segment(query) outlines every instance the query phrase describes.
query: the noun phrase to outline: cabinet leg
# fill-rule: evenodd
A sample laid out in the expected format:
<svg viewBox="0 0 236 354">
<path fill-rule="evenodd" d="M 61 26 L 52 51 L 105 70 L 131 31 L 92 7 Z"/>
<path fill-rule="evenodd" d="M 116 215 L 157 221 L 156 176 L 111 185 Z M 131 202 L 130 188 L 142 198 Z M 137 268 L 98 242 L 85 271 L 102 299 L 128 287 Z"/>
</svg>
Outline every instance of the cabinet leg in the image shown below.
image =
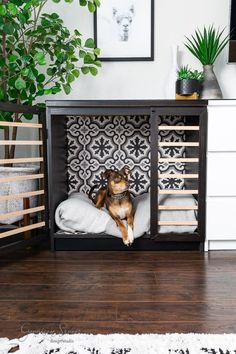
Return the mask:
<svg viewBox="0 0 236 354">
<path fill-rule="evenodd" d="M 209 242 L 207 241 L 205 241 L 204 247 L 204 251 L 207 252 L 209 251 Z"/>
</svg>

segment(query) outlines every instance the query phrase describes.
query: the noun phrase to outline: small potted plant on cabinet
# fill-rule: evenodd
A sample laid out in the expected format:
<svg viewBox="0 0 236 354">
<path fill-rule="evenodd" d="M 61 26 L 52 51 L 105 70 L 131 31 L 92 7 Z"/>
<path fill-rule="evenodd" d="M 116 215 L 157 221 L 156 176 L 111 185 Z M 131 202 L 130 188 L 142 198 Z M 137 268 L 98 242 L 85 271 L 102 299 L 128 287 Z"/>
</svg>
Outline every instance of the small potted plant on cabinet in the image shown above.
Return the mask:
<svg viewBox="0 0 236 354">
<path fill-rule="evenodd" d="M 199 95 L 200 91 L 201 82 L 203 78 L 203 73 L 198 71 L 199 70 L 192 70 L 186 65 L 187 66 L 182 66 L 178 69 L 177 73 L 176 90 L 176 98 L 186 98 L 197 99 Z"/>
</svg>

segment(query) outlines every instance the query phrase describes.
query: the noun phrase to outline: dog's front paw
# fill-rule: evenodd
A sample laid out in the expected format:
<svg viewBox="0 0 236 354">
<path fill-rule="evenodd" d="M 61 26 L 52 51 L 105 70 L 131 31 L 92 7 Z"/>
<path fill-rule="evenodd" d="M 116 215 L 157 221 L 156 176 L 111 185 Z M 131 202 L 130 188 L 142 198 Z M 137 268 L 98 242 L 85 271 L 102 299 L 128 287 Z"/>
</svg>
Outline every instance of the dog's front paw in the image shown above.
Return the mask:
<svg viewBox="0 0 236 354">
<path fill-rule="evenodd" d="M 132 244 L 134 241 L 134 237 L 133 230 L 129 225 L 128 228 L 128 237 L 129 245 L 133 245 Z"/>
</svg>

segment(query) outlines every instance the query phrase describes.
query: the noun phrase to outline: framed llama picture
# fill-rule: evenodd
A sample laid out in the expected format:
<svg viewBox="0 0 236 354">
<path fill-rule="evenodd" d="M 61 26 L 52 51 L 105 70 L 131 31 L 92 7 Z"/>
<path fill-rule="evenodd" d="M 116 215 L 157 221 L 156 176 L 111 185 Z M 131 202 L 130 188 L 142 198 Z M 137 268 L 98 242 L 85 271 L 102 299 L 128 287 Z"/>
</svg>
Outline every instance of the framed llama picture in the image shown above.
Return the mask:
<svg viewBox="0 0 236 354">
<path fill-rule="evenodd" d="M 154 0 L 102 0 L 100 6 L 94 14 L 94 36 L 96 46 L 101 49 L 99 60 L 106 61 L 154 61 Z"/>
</svg>

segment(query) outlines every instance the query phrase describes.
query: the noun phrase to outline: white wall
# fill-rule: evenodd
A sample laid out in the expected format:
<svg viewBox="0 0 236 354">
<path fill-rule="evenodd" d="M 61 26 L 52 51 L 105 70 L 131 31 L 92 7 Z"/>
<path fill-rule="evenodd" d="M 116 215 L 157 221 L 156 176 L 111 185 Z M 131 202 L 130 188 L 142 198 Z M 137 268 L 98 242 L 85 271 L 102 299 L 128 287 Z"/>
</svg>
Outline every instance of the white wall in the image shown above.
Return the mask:
<svg viewBox="0 0 236 354">
<path fill-rule="evenodd" d="M 198 26 L 200 29 L 205 25 L 209 25 L 213 24 L 217 27 L 227 27 L 226 31 L 229 30 L 229 22 L 230 0 L 200 0 L 196 1 L 186 0 L 155 0 L 155 60 L 152 62 L 104 62 L 100 74 L 96 77 L 82 75 L 73 85 L 73 90 L 69 97 L 62 93 L 51 98 L 66 99 L 133 99 L 166 98 L 164 89 L 166 81 L 171 65 L 171 47 L 179 44 L 180 54 L 179 64 L 188 64 L 196 68 L 201 69 L 201 65 L 187 50 L 184 46 L 185 35 L 189 36 Z M 63 0 L 58 4 L 52 3 L 52 0 L 47 6 L 47 11 L 55 11 L 59 13 L 64 20 L 66 26 L 72 30 L 77 28 L 86 36 L 93 36 L 93 17 L 85 8 L 81 8 L 78 4 L 78 0 L 74 0 L 73 4 L 66 4 Z M 236 98 L 236 64 L 227 64 L 228 47 L 221 55 L 216 63 L 215 68 L 216 73 L 225 98 Z"/>
</svg>

